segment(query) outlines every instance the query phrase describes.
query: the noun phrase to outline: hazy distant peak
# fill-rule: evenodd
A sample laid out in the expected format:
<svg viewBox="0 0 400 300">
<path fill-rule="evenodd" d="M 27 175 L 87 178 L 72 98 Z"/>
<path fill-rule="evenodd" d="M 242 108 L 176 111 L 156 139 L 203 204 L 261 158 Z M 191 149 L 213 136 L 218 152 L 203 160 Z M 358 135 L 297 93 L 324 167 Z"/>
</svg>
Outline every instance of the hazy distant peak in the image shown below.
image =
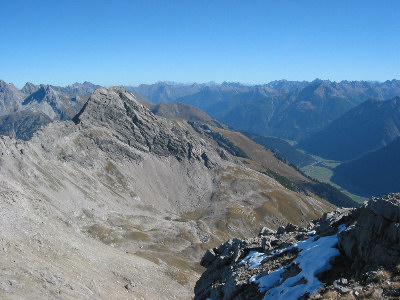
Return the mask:
<svg viewBox="0 0 400 300">
<path fill-rule="evenodd" d="M 8 83 L 0 79 L 0 87 L 4 87 L 2 88 L 6 87 L 10 89 L 17 90 L 19 90 L 13 85 L 15 84 L 9 83 Z"/>
<path fill-rule="evenodd" d="M 239 87 L 244 85 L 239 82 L 227 82 L 225 81 L 220 84 L 222 85 L 228 86 Z"/>
<path fill-rule="evenodd" d="M 27 82 L 21 90 L 24 94 L 29 95 L 35 92 L 39 89 L 39 86 L 37 85 L 32 84 L 34 83 L 28 82 Z"/>
<path fill-rule="evenodd" d="M 14 111 L 17 110 L 20 104 L 25 96 L 20 90 L 11 83 L 8 83 L 0 79 L 0 115 L 3 115 Z"/>
<path fill-rule="evenodd" d="M 51 86 L 47 85 L 43 85 L 41 84 L 35 92 L 34 92 L 24 100 L 23 105 L 26 105 L 33 102 L 41 102 L 47 98 L 47 99 L 57 97 L 57 93 Z"/>
</svg>

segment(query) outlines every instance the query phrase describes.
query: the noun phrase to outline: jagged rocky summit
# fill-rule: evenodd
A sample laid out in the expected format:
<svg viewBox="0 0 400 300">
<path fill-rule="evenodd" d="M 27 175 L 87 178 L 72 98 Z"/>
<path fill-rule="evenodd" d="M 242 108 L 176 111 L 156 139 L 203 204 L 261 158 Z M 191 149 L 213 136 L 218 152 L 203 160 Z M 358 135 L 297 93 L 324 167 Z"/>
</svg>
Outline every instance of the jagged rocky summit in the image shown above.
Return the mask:
<svg viewBox="0 0 400 300">
<path fill-rule="evenodd" d="M 201 260 L 201 265 L 207 268 L 195 286 L 195 299 L 350 299 L 398 299 L 400 295 L 400 193 L 387 195 L 381 198 L 373 198 L 360 208 L 346 209 L 342 208 L 326 214 L 320 219 L 312 222 L 305 228 L 299 228 L 291 224 L 281 227 L 276 231 L 264 227 L 256 238 L 249 239 L 233 239 L 218 247 L 208 250 Z"/>
</svg>

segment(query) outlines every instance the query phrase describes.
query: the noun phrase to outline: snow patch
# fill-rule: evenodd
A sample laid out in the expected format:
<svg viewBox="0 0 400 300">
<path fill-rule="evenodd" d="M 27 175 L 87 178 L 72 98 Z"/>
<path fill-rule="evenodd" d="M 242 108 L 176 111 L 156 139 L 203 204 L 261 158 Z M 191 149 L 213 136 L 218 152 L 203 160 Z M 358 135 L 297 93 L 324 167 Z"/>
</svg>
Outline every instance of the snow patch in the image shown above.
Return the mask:
<svg viewBox="0 0 400 300">
<path fill-rule="evenodd" d="M 264 253 L 262 253 L 255 251 L 250 251 L 249 254 L 238 264 L 241 265 L 247 263 L 249 267 L 248 269 L 250 270 L 256 268 L 260 266 L 262 261 L 266 258 L 268 257 L 268 255 Z"/>
<path fill-rule="evenodd" d="M 258 283 L 260 292 L 266 292 L 263 299 L 297 299 L 307 293 L 311 296 L 324 284 L 317 279 L 316 275 L 331 268 L 329 261 L 334 257 L 340 254 L 338 249 L 334 248 L 338 241 L 337 234 L 329 236 L 322 237 L 316 236 L 311 236 L 308 239 L 301 241 L 270 256 L 256 251 L 251 251 L 241 264 L 245 262 L 249 265 L 249 269 L 253 269 L 259 267 L 265 258 L 274 256 L 285 251 L 295 248 L 299 250 L 297 258 L 291 263 L 278 269 L 267 275 L 255 275 L 250 278 L 250 283 Z M 294 277 L 282 278 L 281 275 L 295 263 L 302 270 Z M 345 225 L 341 225 L 338 232 L 345 230 Z M 309 233 L 311 235 L 316 233 Z"/>
</svg>

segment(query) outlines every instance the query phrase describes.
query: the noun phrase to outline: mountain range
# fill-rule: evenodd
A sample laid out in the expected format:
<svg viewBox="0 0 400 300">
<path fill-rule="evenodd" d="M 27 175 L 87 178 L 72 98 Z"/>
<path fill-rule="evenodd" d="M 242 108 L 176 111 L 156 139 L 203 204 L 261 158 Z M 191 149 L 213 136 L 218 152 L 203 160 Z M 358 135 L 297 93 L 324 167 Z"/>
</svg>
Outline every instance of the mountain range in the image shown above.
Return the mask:
<svg viewBox="0 0 400 300">
<path fill-rule="evenodd" d="M 383 100 L 393 98 L 400 93 L 400 81 L 396 80 L 382 82 L 352 81 L 333 82 L 318 79 L 311 82 L 293 82 L 282 80 L 263 85 L 249 86 L 228 83 L 210 86 L 204 85 L 176 85 L 158 84 L 151 86 L 133 88 L 129 90 L 143 96 L 155 103 L 162 101 L 172 102 L 177 101 L 197 107 L 219 120 L 236 129 L 245 130 L 264 136 L 271 136 L 298 141 L 306 138 L 323 129 L 336 119 L 351 109 L 365 101 L 371 99 Z"/>
<path fill-rule="evenodd" d="M 192 297 L 194 285 L 202 270 L 198 263 L 204 251 L 236 236 L 246 237 L 256 233 L 259 227 L 266 225 L 275 228 L 288 222 L 303 225 L 333 209 L 333 205 L 314 194 L 286 187 L 265 172 L 267 166 L 276 173 L 282 171 L 293 180 L 311 182 L 292 167 L 276 159 L 273 153 L 258 145 L 267 154 L 256 156 L 259 151 L 251 152 L 254 146 L 242 150 L 248 158 L 233 155 L 238 148 L 236 139 L 245 138 L 227 130 L 201 123 L 160 117 L 138 102 L 133 95 L 119 87 L 97 89 L 73 119 L 68 121 L 54 121 L 42 127 L 27 141 L 0 136 L 1 188 L 0 197 L 1 273 L 0 297 L 12 297 L 51 298 L 55 295 L 65 298 L 177 298 L 186 299 Z"/>
<path fill-rule="evenodd" d="M 179 102 L 196 107 L 222 122 L 236 129 L 249 131 L 262 136 L 272 136 L 280 138 L 299 141 L 307 138 L 325 128 L 348 111 L 365 101 L 371 99 L 381 100 L 393 98 L 400 93 L 400 81 L 396 80 L 382 82 L 350 81 L 334 82 L 316 79 L 312 82 L 279 80 L 262 85 L 250 86 L 237 83 L 209 84 L 175 84 L 159 83 L 151 85 L 141 85 L 137 87 L 124 87 L 129 91 L 134 93 L 138 99 L 149 100 L 156 104 L 163 102 Z M 14 86 L 1 81 L 0 85 L 1 115 L 23 110 L 38 111 L 42 112 L 52 119 L 69 119 L 79 110 L 86 101 L 88 96 L 99 86 L 86 82 L 82 84 L 76 83 L 66 87 L 26 84 L 20 91 Z"/>
<path fill-rule="evenodd" d="M 300 168 L 319 163 L 310 154 L 342 163 L 358 159 L 384 147 L 399 137 L 399 127 L 400 121 L 399 105 L 400 81 L 396 80 L 381 82 L 351 81 L 333 82 L 325 80 L 315 80 L 311 82 L 291 82 L 284 80 L 258 86 L 248 86 L 237 84 L 225 84 L 209 86 L 196 86 L 196 91 L 188 89 L 180 99 L 177 95 L 171 100 L 164 94 L 163 101 L 179 101 L 199 108 L 231 127 L 241 130 L 257 142 L 276 152 L 281 158 Z M 334 183 L 343 183 L 345 188 L 357 194 L 367 196 L 399 191 L 397 185 L 384 185 L 379 179 L 372 185 L 373 177 L 367 180 L 365 173 L 359 168 L 354 168 L 352 172 L 341 172 L 342 168 L 347 168 L 347 163 L 342 166 L 332 170 Z M 296 147 L 308 153 L 302 153 L 281 139 L 298 140 Z M 155 89 L 151 95 L 144 90 L 140 91 L 151 99 L 157 101 Z M 385 172 L 380 178 L 391 176 L 391 172 Z M 171 92 L 177 85 L 165 87 Z M 179 89 L 181 93 L 186 88 L 180 85 Z M 354 187 L 348 183 L 359 181 Z M 383 189 L 371 188 L 381 185 Z M 380 156 L 372 156 L 378 160 Z M 380 165 L 379 160 L 374 165 Z M 360 184 L 365 189 L 360 189 Z"/>
<path fill-rule="evenodd" d="M 196 122 L 227 129 L 240 129 L 255 141 L 274 151 L 276 156 L 298 168 L 317 163 L 316 159 L 305 153 L 299 151 L 281 138 L 300 141 L 296 147 L 326 159 L 334 159 L 340 162 L 353 160 L 385 146 L 399 136 L 399 118 L 398 97 L 387 100 L 383 100 L 400 92 L 400 83 L 396 80 L 381 82 L 350 81 L 334 82 L 316 79 L 312 82 L 279 80 L 262 85 L 251 86 L 238 83 L 181 84 L 161 83 L 126 88 L 134 93 L 138 100 L 152 110 L 155 114 L 169 118 L 179 118 L 192 122 Z M 0 116 L 0 133 L 13 137 L 29 140 L 40 127 L 56 120 L 69 120 L 75 116 L 86 102 L 89 96 L 99 86 L 88 82 L 78 83 L 65 87 L 27 83 L 20 91 L 13 85 L 0 81 L 0 90 L 1 107 Z M 238 149 L 220 141 L 233 154 L 240 155 Z M 335 180 L 345 174 L 336 172 Z M 389 193 L 394 190 L 384 190 Z"/>
<path fill-rule="evenodd" d="M 373 99 L 364 102 L 346 113 L 334 121 L 327 127 L 309 138 L 301 142 L 298 146 L 308 152 L 325 158 L 342 161 L 352 160 L 360 157 L 372 151 L 376 150 L 385 146 L 400 136 L 400 96 L 391 99 L 382 101 Z"/>
<path fill-rule="evenodd" d="M 0 80 L 0 133 L 6 135 L 28 140 L 33 134 L 37 130 L 42 126 L 54 120 L 68 120 L 77 114 L 88 99 L 89 95 L 93 93 L 99 86 L 85 81 L 83 84 L 77 83 L 64 87 L 48 85 L 35 85 L 28 82 L 20 91 L 13 85 Z"/>
<path fill-rule="evenodd" d="M 278 81 L 261 86 L 246 86 L 238 83 L 175 85 L 159 83 L 154 86 L 141 86 L 141 93 L 134 91 L 135 95 L 120 87 L 103 88 L 89 83 L 60 87 L 27 83 L 21 90 L 2 81 L 0 93 L 3 105 L 0 126 L 10 137 L 0 136 L 0 174 L 1 248 L 0 296 L 19 298 L 27 296 L 34 298 L 59 296 L 65 298 L 192 298 L 196 281 L 204 270 L 198 264 L 205 251 L 230 239 L 251 237 L 264 227 L 280 231 L 297 232 L 296 226 L 309 226 L 310 221 L 340 206 L 356 206 L 352 200 L 330 185 L 315 181 L 298 171 L 297 167 L 318 162 L 314 158 L 293 148 L 289 143 L 275 137 L 231 130 L 233 125 L 228 126 L 220 121 L 240 107 L 259 105 L 258 110 L 269 115 L 267 131 L 280 122 L 298 138 L 302 128 L 309 128 L 303 136 L 309 136 L 315 131 L 335 125 L 336 119 L 359 110 L 360 119 L 351 128 L 374 116 L 374 110 L 383 119 L 376 126 L 390 122 L 393 133 L 398 99 L 384 100 L 379 98 L 396 92 L 397 81 L 381 83 L 365 82 L 333 82 L 317 80 L 311 83 Z M 359 194 L 379 193 L 398 188 L 395 171 L 390 169 L 397 166 L 400 141 L 394 134 L 385 147 L 334 168 L 333 181 Z M 218 110 L 218 118 L 190 105 L 186 102 Z M 153 103 L 143 95 L 146 91 L 161 101 Z M 242 116 L 257 121 L 258 113 L 255 109 L 252 114 Z M 326 234 L 338 229 L 336 220 L 330 228 L 326 228 Z M 346 212 L 340 222 L 351 224 Z M 374 92 L 378 99 L 373 101 L 365 99 Z M 289 246 L 293 233 L 280 246 Z M 264 248 L 267 243 L 260 238 L 256 241 Z M 203 102 L 198 96 L 210 97 Z M 221 267 L 231 263 L 223 260 Z M 359 217 L 353 213 L 352 220 Z M 238 118 L 236 124 L 244 121 Z"/>
</svg>

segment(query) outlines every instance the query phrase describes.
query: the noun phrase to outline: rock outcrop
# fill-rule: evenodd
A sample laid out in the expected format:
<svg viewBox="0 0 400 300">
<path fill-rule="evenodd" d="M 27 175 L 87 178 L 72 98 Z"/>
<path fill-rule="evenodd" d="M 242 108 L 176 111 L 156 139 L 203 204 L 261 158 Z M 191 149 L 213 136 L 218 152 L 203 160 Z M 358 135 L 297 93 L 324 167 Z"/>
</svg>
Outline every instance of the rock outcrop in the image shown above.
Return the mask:
<svg viewBox="0 0 400 300">
<path fill-rule="evenodd" d="M 163 156 L 168 156 L 172 155 L 179 159 L 186 157 L 190 159 L 205 160 L 210 158 L 211 154 L 204 154 L 205 149 L 204 145 L 200 145 L 189 131 L 177 126 L 173 127 L 166 120 L 158 118 L 148 109 L 138 102 L 133 95 L 126 92 L 123 88 L 116 87 L 111 90 L 106 88 L 100 88 L 92 95 L 79 114 L 74 117 L 73 121 L 85 128 L 96 126 L 105 127 L 114 132 L 114 136 L 125 145 L 132 147 L 140 151 L 149 152 Z M 97 143 L 102 143 L 98 138 Z"/>
<path fill-rule="evenodd" d="M 390 194 L 380 198 L 373 198 L 358 209 L 341 209 L 325 214 L 321 219 L 314 221 L 306 228 L 297 228 L 291 224 L 274 231 L 267 228 L 262 229 L 257 237 L 243 240 L 233 239 L 218 247 L 207 251 L 200 262 L 207 269 L 195 286 L 196 299 L 275 299 L 275 294 L 292 299 L 334 299 L 346 296 L 349 300 L 368 297 L 390 299 L 397 299 L 400 294 L 400 194 Z M 310 273 L 306 271 L 317 262 L 322 264 L 322 268 L 317 268 Z M 334 254 L 324 259 L 324 254 L 330 251 Z M 301 263 L 308 260 L 307 264 Z"/>
<path fill-rule="evenodd" d="M 346 230 L 339 234 L 339 248 L 343 250 L 347 257 L 353 261 L 353 268 L 358 268 L 370 265 L 383 266 L 392 266 L 400 263 L 400 194 L 390 194 L 381 198 L 373 198 L 357 212 L 358 214 L 357 221 Z"/>
</svg>

